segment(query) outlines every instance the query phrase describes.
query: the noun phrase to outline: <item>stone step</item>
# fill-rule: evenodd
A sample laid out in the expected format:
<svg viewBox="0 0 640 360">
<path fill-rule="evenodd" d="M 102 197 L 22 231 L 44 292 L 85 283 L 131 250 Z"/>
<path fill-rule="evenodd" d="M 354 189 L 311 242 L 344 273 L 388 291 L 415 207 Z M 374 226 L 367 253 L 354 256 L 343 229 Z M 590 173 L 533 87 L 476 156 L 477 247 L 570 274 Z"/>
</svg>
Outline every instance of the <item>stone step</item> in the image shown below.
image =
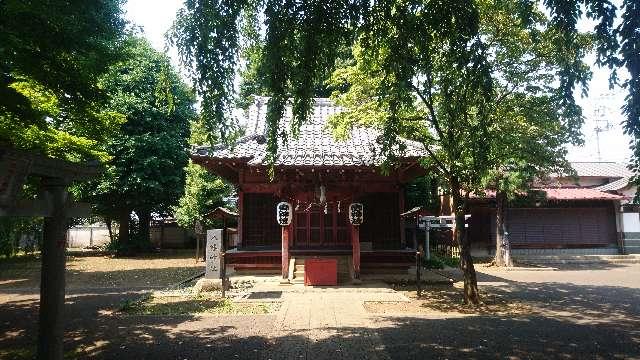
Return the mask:
<svg viewBox="0 0 640 360">
<path fill-rule="evenodd" d="M 305 265 L 303 264 L 297 264 L 296 262 L 295 269 L 297 271 L 304 271 L 305 267 Z"/>
<path fill-rule="evenodd" d="M 640 246 L 625 246 L 625 251 L 626 253 L 631 255 L 634 254 L 640 254 Z"/>
</svg>

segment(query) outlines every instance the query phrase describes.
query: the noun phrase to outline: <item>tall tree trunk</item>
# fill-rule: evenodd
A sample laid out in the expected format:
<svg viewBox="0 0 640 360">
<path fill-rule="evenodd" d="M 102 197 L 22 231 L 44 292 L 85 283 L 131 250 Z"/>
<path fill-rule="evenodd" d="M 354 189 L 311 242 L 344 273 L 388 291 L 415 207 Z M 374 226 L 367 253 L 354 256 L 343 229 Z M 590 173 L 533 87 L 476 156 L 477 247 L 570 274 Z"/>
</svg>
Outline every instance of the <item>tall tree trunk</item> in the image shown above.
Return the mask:
<svg viewBox="0 0 640 360">
<path fill-rule="evenodd" d="M 496 245 L 495 262 L 497 266 L 509 267 L 513 266 L 511 257 L 510 244 L 508 237 L 508 233 L 506 230 L 506 210 L 507 202 L 506 193 L 497 190 L 496 195 Z"/>
<path fill-rule="evenodd" d="M 105 218 L 105 223 L 108 230 L 108 231 L 110 242 L 113 242 L 114 240 L 112 225 L 112 219 L 110 218 Z"/>
<path fill-rule="evenodd" d="M 123 209 L 119 215 L 118 221 L 120 226 L 119 225 L 118 241 L 121 246 L 125 246 L 129 244 L 129 235 L 130 215 L 130 211 L 127 207 L 127 209 Z"/>
<path fill-rule="evenodd" d="M 139 218 L 139 228 L 138 226 L 140 240 L 142 241 L 141 248 L 146 248 L 150 247 L 150 219 L 151 221 L 150 211 L 146 210 L 140 210 L 139 212 L 137 211 Z"/>
<path fill-rule="evenodd" d="M 478 305 L 480 302 L 477 284 L 477 279 L 470 248 L 470 241 L 465 226 L 465 205 L 460 193 L 460 187 L 457 181 L 452 181 L 451 188 L 452 191 L 453 205 L 455 213 L 455 227 L 454 232 L 456 241 L 460 249 L 460 268 L 463 272 L 464 286 L 464 303 Z"/>
</svg>

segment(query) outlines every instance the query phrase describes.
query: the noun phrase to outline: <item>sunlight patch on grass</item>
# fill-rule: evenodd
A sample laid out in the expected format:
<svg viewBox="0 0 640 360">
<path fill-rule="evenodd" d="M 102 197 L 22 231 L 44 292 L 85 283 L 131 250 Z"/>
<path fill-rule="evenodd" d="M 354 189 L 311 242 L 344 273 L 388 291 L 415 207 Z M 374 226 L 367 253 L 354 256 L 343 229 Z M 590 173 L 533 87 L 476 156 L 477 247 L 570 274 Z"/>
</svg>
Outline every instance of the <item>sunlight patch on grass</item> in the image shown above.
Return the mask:
<svg viewBox="0 0 640 360">
<path fill-rule="evenodd" d="M 225 314 L 244 315 L 267 314 L 278 310 L 280 304 L 276 303 L 235 303 L 229 299 L 223 299 L 214 294 L 208 293 L 202 293 L 197 295 L 191 294 L 181 294 L 174 296 L 168 296 L 165 294 L 154 294 L 150 293 L 137 300 L 123 302 L 120 307 L 119 312 L 131 315 L 190 315 Z"/>
</svg>

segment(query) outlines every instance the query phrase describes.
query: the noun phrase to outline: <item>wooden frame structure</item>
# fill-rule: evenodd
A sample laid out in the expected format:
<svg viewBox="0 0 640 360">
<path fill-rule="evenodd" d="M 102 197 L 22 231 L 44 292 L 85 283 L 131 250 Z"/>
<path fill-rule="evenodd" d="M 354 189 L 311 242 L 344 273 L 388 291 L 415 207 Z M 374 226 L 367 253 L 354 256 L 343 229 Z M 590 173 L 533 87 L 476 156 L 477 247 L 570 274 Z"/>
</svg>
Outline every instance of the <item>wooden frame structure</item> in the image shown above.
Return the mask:
<svg viewBox="0 0 640 360">
<path fill-rule="evenodd" d="M 68 217 L 89 216 L 90 205 L 74 203 L 70 197 L 67 188 L 74 181 L 86 180 L 98 175 L 100 169 L 94 164 L 77 164 L 0 146 L 0 216 L 44 216 L 40 298 L 38 348 L 38 359 L 63 359 L 63 351 L 66 243 Z M 41 178 L 40 195 L 37 200 L 20 200 L 19 194 L 28 176 Z"/>
</svg>

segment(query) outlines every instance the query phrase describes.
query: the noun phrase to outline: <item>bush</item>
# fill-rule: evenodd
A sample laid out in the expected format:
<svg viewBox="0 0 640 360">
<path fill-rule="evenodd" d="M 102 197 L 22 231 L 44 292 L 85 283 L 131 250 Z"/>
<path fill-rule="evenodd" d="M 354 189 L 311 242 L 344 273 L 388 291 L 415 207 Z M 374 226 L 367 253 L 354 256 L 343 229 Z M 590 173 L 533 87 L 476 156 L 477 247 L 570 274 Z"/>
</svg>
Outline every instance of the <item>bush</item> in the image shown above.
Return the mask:
<svg viewBox="0 0 640 360">
<path fill-rule="evenodd" d="M 43 222 L 42 218 L 14 217 L 2 217 L 0 220 L 0 255 L 7 257 L 12 257 L 21 250 L 27 253 L 33 252 L 38 249 L 42 241 L 42 226 Z"/>
<path fill-rule="evenodd" d="M 427 259 L 423 260 L 423 266 L 428 269 L 443 269 L 444 267 L 444 263 L 436 256 L 432 255 L 430 259 Z"/>
<path fill-rule="evenodd" d="M 100 249 L 107 252 L 114 253 L 120 256 L 133 256 L 139 253 L 146 253 L 151 252 L 153 248 L 150 242 L 142 236 L 136 232 L 131 232 L 129 238 L 129 242 L 123 244 L 119 242 L 117 238 L 115 238 L 111 241 L 106 244 Z"/>
<path fill-rule="evenodd" d="M 431 258 L 423 261 L 423 266 L 429 269 L 442 269 L 446 266 L 450 267 L 454 267 L 454 268 L 459 266 L 459 259 L 453 257 L 436 255 L 431 253 Z"/>
</svg>

